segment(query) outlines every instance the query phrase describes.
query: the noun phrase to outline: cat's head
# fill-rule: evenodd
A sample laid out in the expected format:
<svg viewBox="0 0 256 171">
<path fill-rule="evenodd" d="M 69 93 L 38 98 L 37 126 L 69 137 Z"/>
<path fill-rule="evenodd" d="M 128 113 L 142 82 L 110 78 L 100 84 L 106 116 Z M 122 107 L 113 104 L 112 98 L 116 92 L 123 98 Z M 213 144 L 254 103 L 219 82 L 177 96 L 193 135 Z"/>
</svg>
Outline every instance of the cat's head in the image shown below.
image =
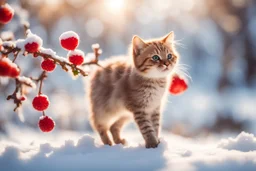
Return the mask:
<svg viewBox="0 0 256 171">
<path fill-rule="evenodd" d="M 133 37 L 132 42 L 132 53 L 134 65 L 139 74 L 140 74 L 146 77 L 153 78 L 161 78 L 165 77 L 170 73 L 172 72 L 176 65 L 177 65 L 179 56 L 175 49 L 174 44 L 174 34 L 175 33 L 171 32 L 169 34 L 162 38 L 154 40 L 149 41 L 145 41 L 140 38 L 141 37 L 135 36 Z"/>
</svg>

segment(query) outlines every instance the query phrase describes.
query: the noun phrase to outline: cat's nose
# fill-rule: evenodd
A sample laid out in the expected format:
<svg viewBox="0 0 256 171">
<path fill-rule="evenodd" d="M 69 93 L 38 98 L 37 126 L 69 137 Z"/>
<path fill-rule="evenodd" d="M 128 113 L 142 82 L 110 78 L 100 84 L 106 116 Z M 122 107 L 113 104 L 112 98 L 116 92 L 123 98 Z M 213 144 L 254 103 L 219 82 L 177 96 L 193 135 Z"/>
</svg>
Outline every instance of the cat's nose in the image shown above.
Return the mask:
<svg viewBox="0 0 256 171">
<path fill-rule="evenodd" d="M 171 63 L 168 62 L 164 62 L 164 65 L 167 66 Z"/>
</svg>

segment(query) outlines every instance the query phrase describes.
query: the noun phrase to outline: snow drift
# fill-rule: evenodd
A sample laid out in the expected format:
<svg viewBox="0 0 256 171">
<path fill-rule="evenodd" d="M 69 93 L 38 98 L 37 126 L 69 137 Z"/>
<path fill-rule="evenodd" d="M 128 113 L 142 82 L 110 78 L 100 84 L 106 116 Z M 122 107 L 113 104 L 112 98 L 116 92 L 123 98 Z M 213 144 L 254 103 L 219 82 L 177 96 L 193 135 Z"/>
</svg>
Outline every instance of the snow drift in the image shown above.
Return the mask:
<svg viewBox="0 0 256 171">
<path fill-rule="evenodd" d="M 145 149 L 144 144 L 137 144 L 142 141 L 136 141 L 136 145 L 128 146 L 116 145 L 111 147 L 100 144 L 91 136 L 87 134 L 76 140 L 70 140 L 62 141 L 62 145 L 57 146 L 52 143 L 35 144 L 26 146 L 16 144 L 10 141 L 0 141 L 0 170 L 12 171 L 16 170 L 27 171 L 43 171 L 47 170 L 62 171 L 98 170 L 111 171 L 120 170 L 124 171 L 136 170 L 140 171 L 169 170 L 189 171 L 193 170 L 204 171 L 220 170 L 231 171 L 236 171 L 240 170 L 249 171 L 256 171 L 256 136 L 243 132 L 235 138 L 227 138 L 220 141 L 201 139 L 196 140 L 165 133 L 158 148 L 154 149 Z M 130 139 L 135 136 L 139 137 L 140 135 L 131 134 L 127 133 Z"/>
</svg>

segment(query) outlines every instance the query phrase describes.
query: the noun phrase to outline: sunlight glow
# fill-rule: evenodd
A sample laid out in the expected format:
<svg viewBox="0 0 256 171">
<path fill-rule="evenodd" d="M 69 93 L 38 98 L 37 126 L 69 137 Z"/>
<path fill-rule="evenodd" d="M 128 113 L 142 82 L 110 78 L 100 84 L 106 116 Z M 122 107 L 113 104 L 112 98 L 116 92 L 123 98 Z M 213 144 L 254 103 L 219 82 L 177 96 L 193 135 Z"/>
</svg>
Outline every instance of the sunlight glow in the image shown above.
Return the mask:
<svg viewBox="0 0 256 171">
<path fill-rule="evenodd" d="M 124 0 L 105 0 L 105 4 L 109 11 L 113 13 L 115 13 L 121 11 L 124 7 Z"/>
</svg>

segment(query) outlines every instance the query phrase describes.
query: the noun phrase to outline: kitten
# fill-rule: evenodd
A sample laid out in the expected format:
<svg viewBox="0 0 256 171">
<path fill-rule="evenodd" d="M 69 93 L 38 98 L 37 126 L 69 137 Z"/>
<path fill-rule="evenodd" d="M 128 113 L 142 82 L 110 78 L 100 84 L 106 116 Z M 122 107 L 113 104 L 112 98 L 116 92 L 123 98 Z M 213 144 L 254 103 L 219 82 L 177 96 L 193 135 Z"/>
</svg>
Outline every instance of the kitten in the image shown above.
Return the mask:
<svg viewBox="0 0 256 171">
<path fill-rule="evenodd" d="M 174 47 L 173 32 L 171 32 L 163 38 L 146 42 L 137 36 L 134 36 L 132 40 L 132 62 L 128 62 L 126 58 L 120 59 L 110 59 L 103 63 L 103 67 L 97 68 L 95 72 L 91 73 L 91 78 L 89 82 L 89 89 L 88 93 L 89 97 L 90 118 L 90 122 L 92 126 L 99 134 L 103 143 L 105 144 L 112 145 L 112 142 L 109 136 L 109 131 L 112 135 L 114 143 L 118 144 L 120 143 L 125 144 L 126 140 L 120 137 L 120 133 L 125 124 L 133 118 L 137 124 L 144 139 L 146 148 L 154 148 L 158 146 L 159 142 L 160 113 L 161 101 L 167 86 L 167 76 L 173 72 L 175 66 L 177 65 L 179 56 Z"/>
</svg>

